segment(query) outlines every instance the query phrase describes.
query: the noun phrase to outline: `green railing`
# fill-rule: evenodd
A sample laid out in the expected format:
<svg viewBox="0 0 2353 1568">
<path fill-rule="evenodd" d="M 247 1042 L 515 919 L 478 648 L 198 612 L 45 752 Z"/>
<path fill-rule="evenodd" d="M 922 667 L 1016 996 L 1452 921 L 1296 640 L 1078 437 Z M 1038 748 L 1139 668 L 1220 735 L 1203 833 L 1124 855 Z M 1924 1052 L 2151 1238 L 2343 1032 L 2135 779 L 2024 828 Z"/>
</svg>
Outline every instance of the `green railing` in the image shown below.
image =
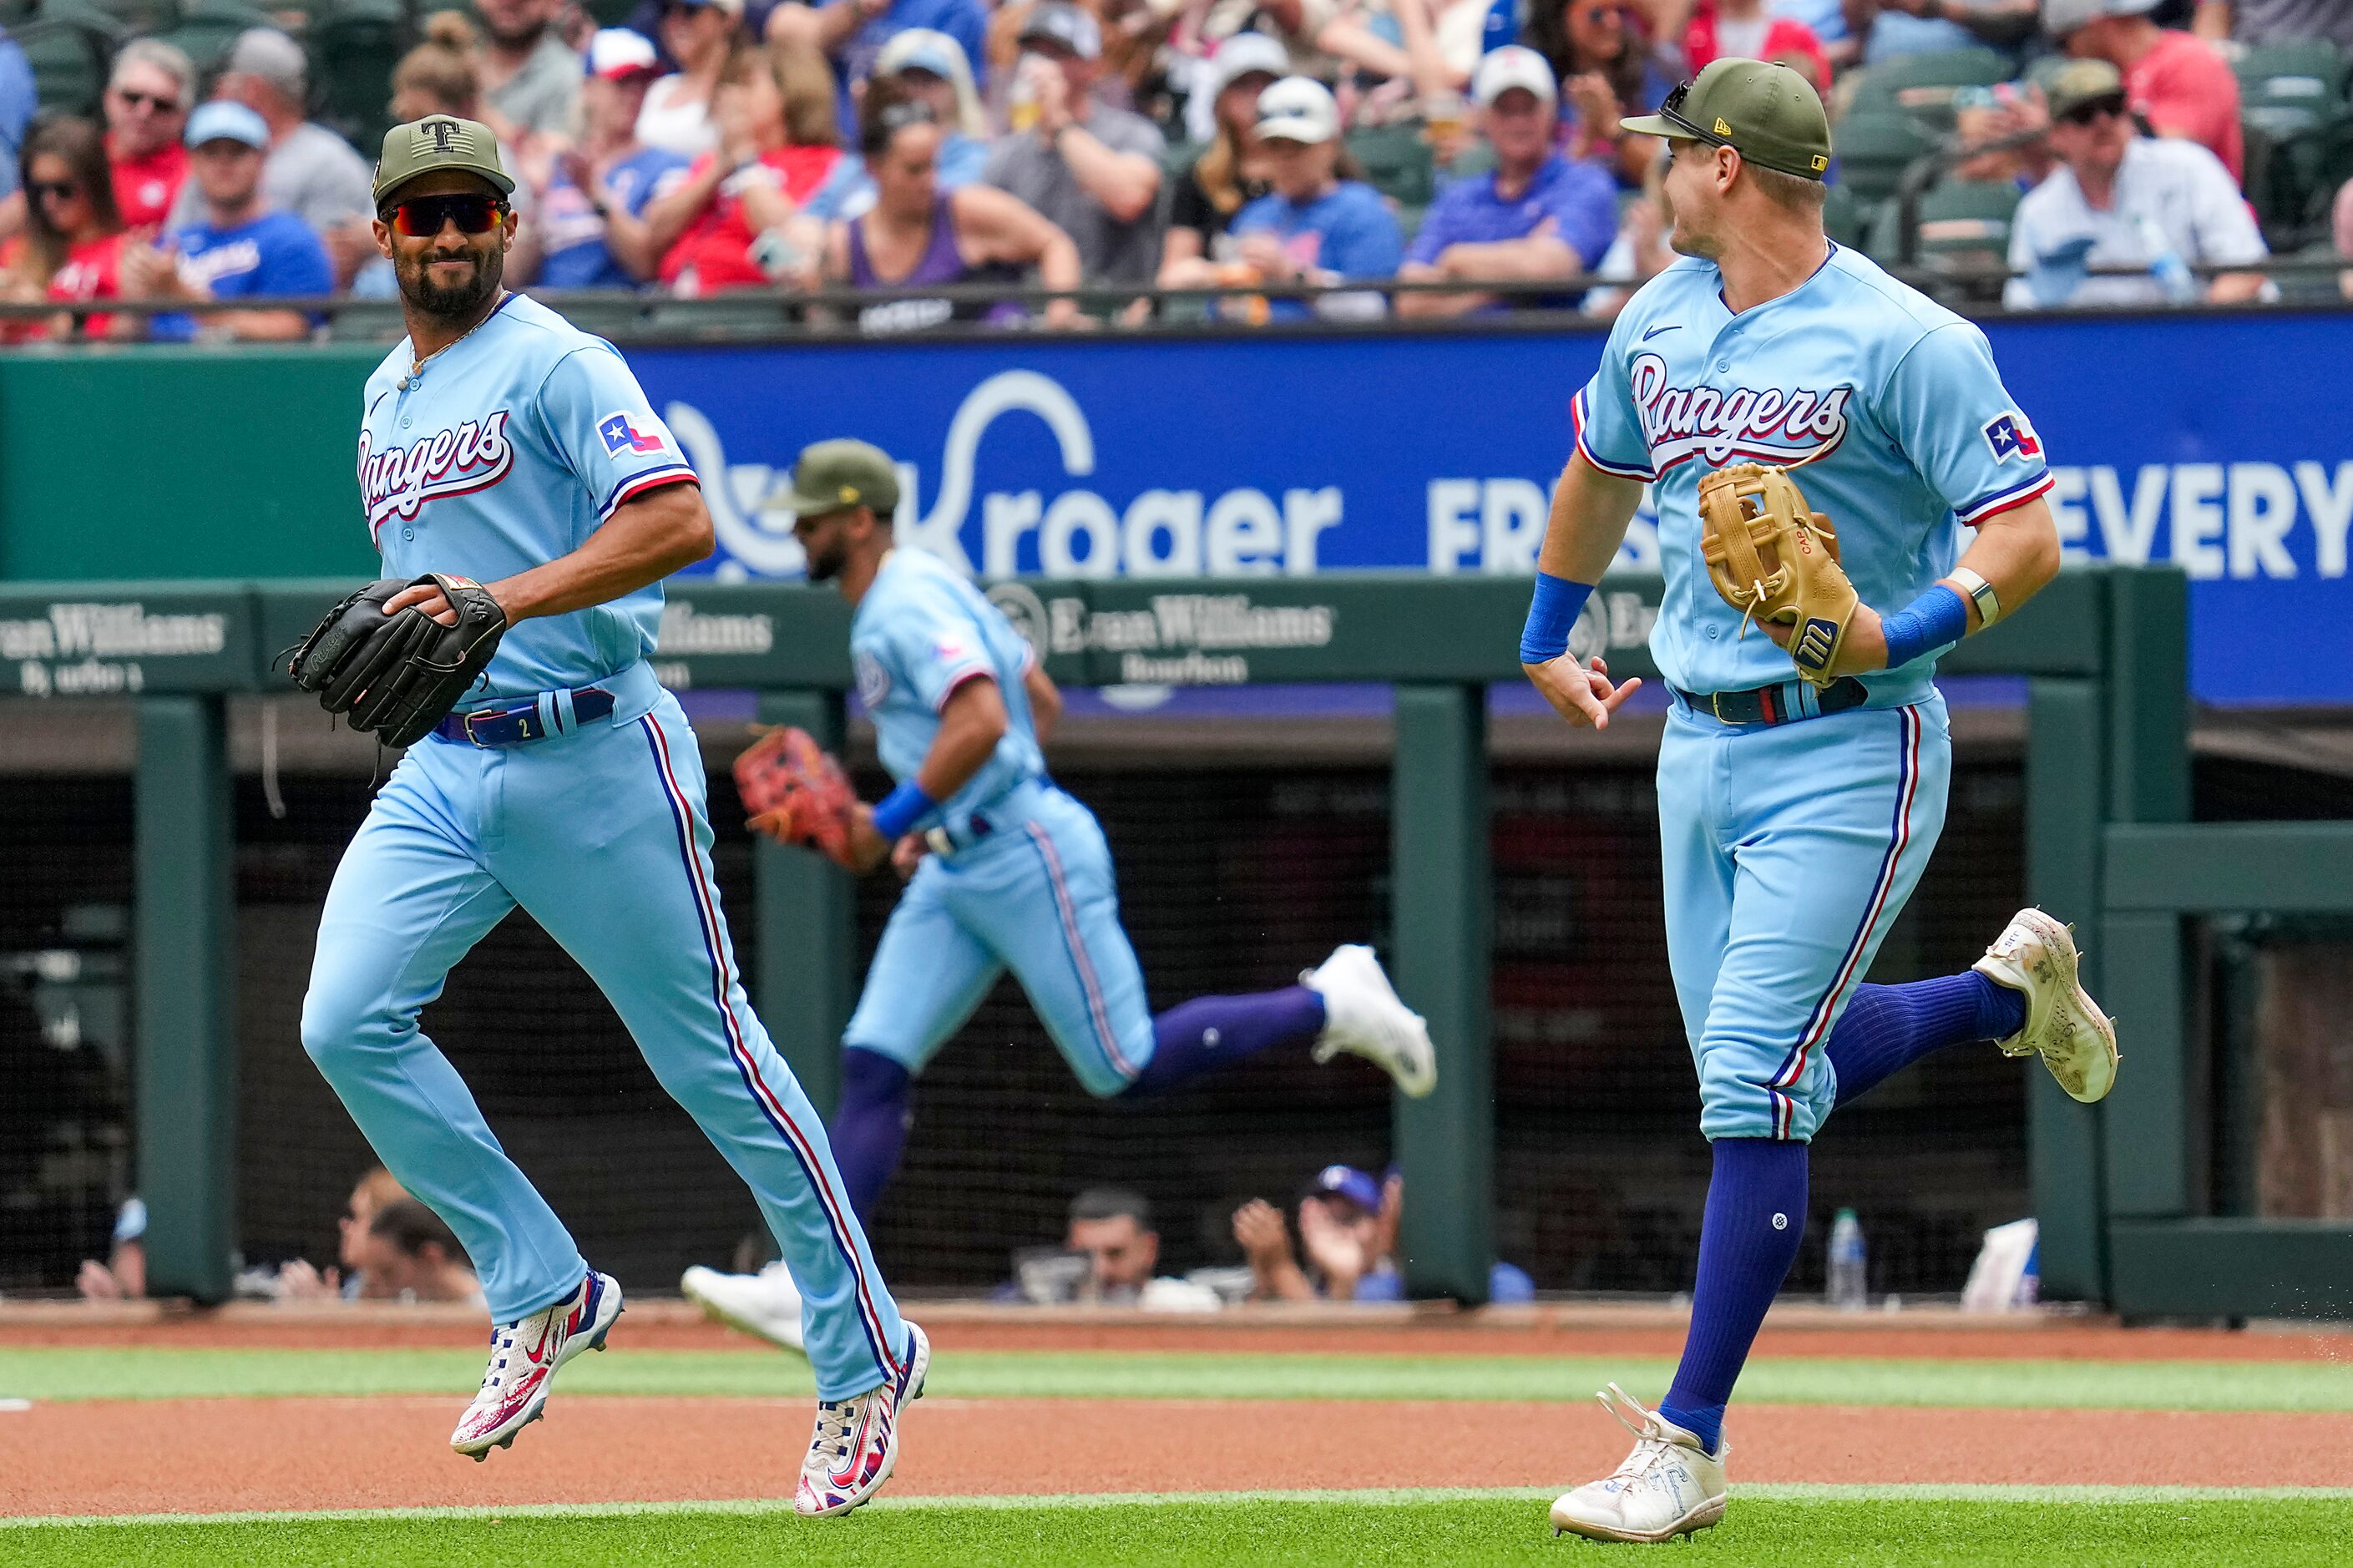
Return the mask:
<svg viewBox="0 0 2353 1568">
<path fill-rule="evenodd" d="M 2032 1073 L 2028 1147 L 2045 1293 L 2146 1313 L 2345 1310 L 2353 1301 L 2353 1227 L 2196 1218 L 2200 1099 L 2189 1079 L 2179 920 L 2221 908 L 2353 908 L 2344 877 L 2353 829 L 2188 827 L 2187 581 L 2172 568 L 2070 570 L 2015 616 L 1954 651 L 1946 670 L 2026 677 L 2029 895 L 2080 928 L 2092 984 L 2124 1002 L 2128 1066 L 2105 1106 L 2080 1107 Z M 1442 1055 L 1440 1092 L 1395 1110 L 1396 1151 L 1417 1194 L 1402 1243 L 1414 1291 L 1479 1300 L 1492 1255 L 1491 927 L 1485 687 L 1519 679 L 1514 635 L 1527 603 L 1524 580 L 1366 574 L 1307 578 L 999 583 L 992 591 L 1064 684 L 1374 681 L 1397 687 L 1392 834 L 1394 961 L 1401 992 L 1430 1018 Z M 290 690 L 275 660 L 350 584 L 312 582 L 76 584 L 0 587 L 0 665 L 26 696 L 119 696 L 138 703 L 136 985 L 139 1184 L 151 1207 L 151 1277 L 156 1289 L 219 1300 L 230 1286 L 234 1061 L 227 697 Z M 840 740 L 849 669 L 847 606 L 829 590 L 674 582 L 657 665 L 670 685 L 756 689 L 762 716 Z M 752 919 L 795 940 L 758 941 L 757 1001 L 780 1047 L 821 1108 L 832 1103 L 839 1035 L 854 997 L 852 893 L 847 879 L 810 854 L 764 844 L 755 854 Z M 1618 674 L 1656 675 L 1641 637 L 1660 594 L 1656 578 L 1610 579 L 1588 614 Z"/>
</svg>

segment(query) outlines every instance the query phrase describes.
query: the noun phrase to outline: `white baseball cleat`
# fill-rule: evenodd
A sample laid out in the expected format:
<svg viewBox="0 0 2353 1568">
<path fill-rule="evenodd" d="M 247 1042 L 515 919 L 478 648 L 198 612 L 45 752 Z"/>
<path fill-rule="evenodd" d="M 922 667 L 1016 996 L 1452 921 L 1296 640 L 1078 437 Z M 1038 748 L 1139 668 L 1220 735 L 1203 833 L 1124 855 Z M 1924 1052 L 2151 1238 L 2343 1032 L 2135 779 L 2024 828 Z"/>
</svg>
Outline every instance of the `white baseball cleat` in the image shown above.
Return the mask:
<svg viewBox="0 0 2353 1568">
<path fill-rule="evenodd" d="M 2021 910 L 1973 968 L 1999 984 L 2026 995 L 2027 1021 L 2020 1033 L 1997 1044 L 2005 1054 L 2015 1057 L 2038 1055 L 2070 1097 L 2085 1104 L 2101 1100 L 2114 1086 L 2119 1058 L 2114 1024 L 2084 988 L 2079 979 L 2079 956 L 2070 927 L 2043 911 L 2031 907 Z"/>
<path fill-rule="evenodd" d="M 780 1260 L 769 1263 L 756 1275 L 729 1274 L 701 1266 L 690 1267 L 681 1278 L 682 1294 L 712 1319 L 795 1352 L 806 1353 L 801 1297 L 785 1264 Z"/>
<path fill-rule="evenodd" d="M 1326 1024 L 1314 1048 L 1314 1060 L 1323 1064 L 1343 1050 L 1364 1057 L 1383 1068 L 1409 1098 L 1430 1095 L 1438 1079 L 1435 1054 L 1425 1020 L 1402 1003 L 1370 946 L 1343 943 L 1319 967 L 1302 973 L 1301 983 L 1324 997 Z"/>
<path fill-rule="evenodd" d="M 898 1378 L 845 1401 L 820 1401 L 811 1446 L 805 1459 L 797 1490 L 795 1510 L 805 1518 L 847 1514 L 873 1496 L 892 1475 L 900 1448 L 899 1419 L 906 1405 L 922 1395 L 931 1354 L 928 1340 L 919 1327 L 910 1322 L 906 1362 Z"/>
<path fill-rule="evenodd" d="M 1557 1535 L 1565 1531 L 1599 1541 L 1655 1543 L 1713 1526 L 1723 1519 L 1726 1505 L 1725 1458 L 1729 1445 L 1720 1441 L 1715 1457 L 1707 1454 L 1695 1435 L 1644 1408 L 1613 1383 L 1596 1398 L 1639 1439 L 1631 1454 L 1610 1477 L 1577 1489 L 1556 1500 L 1549 1513 Z"/>
<path fill-rule="evenodd" d="M 511 1447 L 519 1430 L 541 1417 L 556 1371 L 583 1350 L 604 1350 L 609 1330 L 623 1310 L 622 1291 L 614 1279 L 591 1269 L 573 1293 L 544 1310 L 492 1330 L 490 1363 L 478 1394 L 454 1430 L 449 1445 L 455 1451 L 481 1462 L 492 1447 Z"/>
</svg>

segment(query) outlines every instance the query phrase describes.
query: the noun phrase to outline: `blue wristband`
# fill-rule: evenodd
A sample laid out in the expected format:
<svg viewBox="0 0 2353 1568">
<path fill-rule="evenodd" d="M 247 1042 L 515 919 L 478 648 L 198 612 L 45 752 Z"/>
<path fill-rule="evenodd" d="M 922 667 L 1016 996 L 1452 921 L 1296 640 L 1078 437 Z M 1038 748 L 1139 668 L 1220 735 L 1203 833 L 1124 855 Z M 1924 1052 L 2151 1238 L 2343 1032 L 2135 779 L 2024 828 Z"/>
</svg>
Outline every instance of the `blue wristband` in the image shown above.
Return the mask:
<svg viewBox="0 0 2353 1568">
<path fill-rule="evenodd" d="M 916 822 L 938 804 L 915 782 L 911 780 L 900 784 L 873 809 L 872 825 L 885 839 L 895 841 L 909 832 Z"/>
<path fill-rule="evenodd" d="M 1593 589 L 1593 584 L 1573 582 L 1541 571 L 1536 575 L 1534 595 L 1520 645 L 1520 659 L 1525 664 L 1546 664 L 1567 653 L 1569 634 Z"/>
<path fill-rule="evenodd" d="M 1931 586 L 1906 608 L 1886 617 L 1882 624 L 1886 646 L 1886 668 L 1893 669 L 1910 663 L 1924 655 L 1958 643 L 1967 633 L 1967 605 L 1961 595 L 1947 584 L 1939 583 Z"/>
</svg>

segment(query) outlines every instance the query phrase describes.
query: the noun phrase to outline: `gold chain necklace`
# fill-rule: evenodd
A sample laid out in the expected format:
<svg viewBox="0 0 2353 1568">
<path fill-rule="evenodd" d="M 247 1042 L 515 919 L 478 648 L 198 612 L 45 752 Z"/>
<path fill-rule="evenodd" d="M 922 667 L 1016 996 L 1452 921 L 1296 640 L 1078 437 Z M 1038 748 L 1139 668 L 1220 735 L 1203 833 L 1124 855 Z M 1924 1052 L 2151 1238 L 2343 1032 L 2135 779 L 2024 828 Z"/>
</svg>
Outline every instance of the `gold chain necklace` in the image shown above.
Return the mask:
<svg viewBox="0 0 2353 1568">
<path fill-rule="evenodd" d="M 481 319 L 448 343 L 422 357 L 414 357 L 410 372 L 399 381 L 397 390 L 406 391 L 419 379 L 426 364 L 442 356 L 470 337 L 497 313 L 508 293 L 501 289 L 500 298 Z"/>
</svg>

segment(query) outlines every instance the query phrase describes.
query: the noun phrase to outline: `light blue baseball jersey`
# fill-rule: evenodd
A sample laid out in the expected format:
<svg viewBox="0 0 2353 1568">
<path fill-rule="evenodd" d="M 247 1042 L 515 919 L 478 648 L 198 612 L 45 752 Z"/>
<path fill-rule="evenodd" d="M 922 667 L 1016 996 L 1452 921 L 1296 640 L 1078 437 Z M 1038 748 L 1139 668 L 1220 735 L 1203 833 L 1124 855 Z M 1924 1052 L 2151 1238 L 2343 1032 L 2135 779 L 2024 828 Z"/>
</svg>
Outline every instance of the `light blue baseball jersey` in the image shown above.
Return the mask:
<svg viewBox="0 0 2353 1568">
<path fill-rule="evenodd" d="M 990 759 L 959 792 L 917 825 L 961 827 L 974 810 L 1044 769 L 1022 679 L 1033 655 L 1018 631 L 975 586 L 936 558 L 919 550 L 897 549 L 889 553 L 852 619 L 851 647 L 860 696 L 877 727 L 879 757 L 895 781 L 913 779 L 939 731 L 939 711 L 955 688 L 978 676 L 997 681 L 1008 715 L 1008 728 Z"/>
<path fill-rule="evenodd" d="M 370 376 L 364 391 L 357 468 L 366 520 L 388 577 L 442 572 L 492 583 L 575 551 L 626 500 L 658 486 L 694 478 L 693 471 L 617 351 L 524 295 L 510 294 L 483 323 L 411 374 L 412 350 L 405 339 Z M 659 583 L 588 609 L 522 622 L 509 631 L 468 704 L 591 684 L 628 668 L 654 651 L 664 597 Z"/>
<path fill-rule="evenodd" d="M 1952 568 L 1959 552 L 1955 521 L 1972 525 L 2044 493 L 2052 482 L 2038 437 L 2002 384 L 1982 332 L 1850 249 L 1833 244 L 1824 265 L 1791 293 L 1736 315 L 1725 304 L 1717 266 L 1699 258 L 1682 258 L 1635 294 L 1615 322 L 1595 375 L 1572 404 L 1577 449 L 1595 467 L 1621 477 L 1654 480 L 1665 588 L 1651 646 L 1666 680 L 1694 693 L 1742 689 L 1791 679 L 1789 656 L 1742 619 L 1715 591 L 1699 554 L 1697 482 L 1708 471 L 1745 461 L 1789 467 L 1811 507 L 1833 520 L 1843 565 L 1863 602 L 1883 614 L 1900 610 Z M 1936 650 L 1897 670 L 1866 677 L 1873 708 L 1911 705 L 1930 692 Z"/>
</svg>

